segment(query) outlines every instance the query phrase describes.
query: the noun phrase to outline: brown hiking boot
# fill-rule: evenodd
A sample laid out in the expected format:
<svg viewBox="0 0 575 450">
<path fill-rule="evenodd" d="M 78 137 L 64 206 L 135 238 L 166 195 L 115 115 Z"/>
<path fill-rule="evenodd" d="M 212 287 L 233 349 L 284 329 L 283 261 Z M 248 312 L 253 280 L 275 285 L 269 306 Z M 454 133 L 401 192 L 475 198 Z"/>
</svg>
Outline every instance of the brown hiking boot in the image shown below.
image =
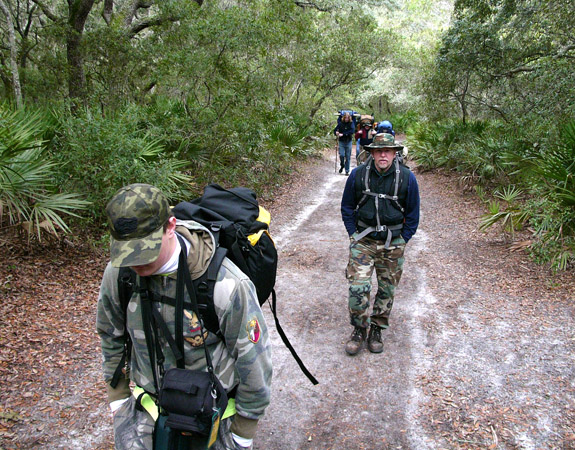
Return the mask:
<svg viewBox="0 0 575 450">
<path fill-rule="evenodd" d="M 382 329 L 375 325 L 371 325 L 367 341 L 368 348 L 370 352 L 375 353 L 381 353 L 383 350 L 383 345 L 382 341 L 381 334 Z"/>
<path fill-rule="evenodd" d="M 349 355 L 354 355 L 358 353 L 361 349 L 362 345 L 366 338 L 366 328 L 356 327 L 352 333 L 348 342 L 346 343 L 345 350 Z"/>
</svg>

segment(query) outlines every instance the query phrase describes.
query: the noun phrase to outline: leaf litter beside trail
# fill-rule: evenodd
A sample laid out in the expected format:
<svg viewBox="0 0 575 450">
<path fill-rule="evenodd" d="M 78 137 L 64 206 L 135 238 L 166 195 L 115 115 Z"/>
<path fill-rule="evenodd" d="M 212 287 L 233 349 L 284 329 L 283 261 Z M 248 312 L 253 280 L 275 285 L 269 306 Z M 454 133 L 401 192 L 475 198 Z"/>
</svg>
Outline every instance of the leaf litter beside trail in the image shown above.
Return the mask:
<svg viewBox="0 0 575 450">
<path fill-rule="evenodd" d="M 524 252 L 511 252 L 504 240 L 493 229 L 485 233 L 478 231 L 482 207 L 474 197 L 460 192 L 452 176 L 441 173 L 417 174 L 428 213 L 422 219 L 434 234 L 421 261 L 427 260 L 428 286 L 438 300 L 428 319 L 429 334 L 434 355 L 432 368 L 420 380 L 421 389 L 428 395 L 430 412 L 420 419 L 431 431 L 430 435 L 440 436 L 453 448 L 537 448 L 556 449 L 575 448 L 575 372 L 575 313 L 575 278 L 573 272 L 555 274 L 529 260 Z"/>
<path fill-rule="evenodd" d="M 0 328 L 0 379 L 2 386 L 0 429 L 2 448 L 53 448 L 60 442 L 65 448 L 77 439 L 86 444 L 77 448 L 110 448 L 110 443 L 103 439 L 99 430 L 108 420 L 102 402 L 104 386 L 100 379 L 98 344 L 94 323 L 96 302 L 99 282 L 105 263 L 105 257 L 77 248 L 46 247 L 44 251 L 29 255 L 24 248 L 9 247 L 5 244 L 2 251 L 6 256 L 0 269 L 1 322 Z"/>
</svg>

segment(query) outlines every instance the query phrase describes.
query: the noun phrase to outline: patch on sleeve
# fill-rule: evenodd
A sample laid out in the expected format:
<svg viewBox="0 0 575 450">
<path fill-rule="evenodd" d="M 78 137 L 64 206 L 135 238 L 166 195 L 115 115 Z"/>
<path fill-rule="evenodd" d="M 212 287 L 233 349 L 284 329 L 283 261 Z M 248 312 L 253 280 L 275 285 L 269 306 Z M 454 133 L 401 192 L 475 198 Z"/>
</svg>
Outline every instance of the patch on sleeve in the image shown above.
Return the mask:
<svg viewBox="0 0 575 450">
<path fill-rule="evenodd" d="M 259 341 L 261 335 L 261 331 L 259 323 L 257 319 L 253 317 L 247 324 L 246 329 L 248 336 L 249 341 L 250 341 L 255 344 Z"/>
</svg>

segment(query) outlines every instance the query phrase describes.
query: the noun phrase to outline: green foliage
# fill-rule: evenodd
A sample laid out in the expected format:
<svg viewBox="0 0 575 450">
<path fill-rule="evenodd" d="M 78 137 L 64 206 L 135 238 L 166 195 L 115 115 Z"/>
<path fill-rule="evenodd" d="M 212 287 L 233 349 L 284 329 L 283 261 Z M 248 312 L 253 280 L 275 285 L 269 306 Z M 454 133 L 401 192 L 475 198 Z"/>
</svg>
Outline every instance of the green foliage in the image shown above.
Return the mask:
<svg viewBox="0 0 575 450">
<path fill-rule="evenodd" d="M 487 211 L 481 220 L 481 229 L 485 230 L 497 224 L 501 225 L 503 231 L 510 234 L 511 238 L 528 223 L 535 237 L 531 250 L 537 261 L 549 263 L 557 269 L 565 270 L 574 264 L 575 242 L 575 122 L 570 122 L 555 134 L 552 129 L 545 133 L 534 130 L 513 129 L 498 122 L 474 121 L 464 125 L 460 122 L 433 123 L 419 123 L 410 127 L 408 134 L 409 154 L 423 170 L 442 168 L 457 171 L 467 186 L 474 186 L 478 195 L 487 205 Z M 491 199 L 488 192 L 493 192 Z"/>
<path fill-rule="evenodd" d="M 420 120 L 419 115 L 416 111 L 412 110 L 407 111 L 402 113 L 397 113 L 391 114 L 383 120 L 389 120 L 393 125 L 394 130 L 397 133 L 405 133 L 411 125 L 416 123 Z"/>
<path fill-rule="evenodd" d="M 90 219 L 95 224 L 103 224 L 105 204 L 118 188 L 129 183 L 140 182 L 155 184 L 174 201 L 197 196 L 207 183 L 216 182 L 225 185 L 247 185 L 260 194 L 277 185 L 282 176 L 287 176 L 297 165 L 299 160 L 314 155 L 314 142 L 308 138 L 315 129 L 308 117 L 292 111 L 271 109 L 260 114 L 247 111 L 226 121 L 215 120 L 211 115 L 197 112 L 195 103 L 155 96 L 153 103 L 143 108 L 132 103 L 108 118 L 88 113 L 80 117 L 64 117 L 54 147 L 54 157 L 63 164 L 56 181 L 66 190 L 82 190 L 91 202 Z"/>
<path fill-rule="evenodd" d="M 572 39 L 563 31 L 575 27 L 575 16 L 569 1 L 531 2 L 497 0 L 489 2 L 459 0 L 455 2 L 454 18 L 448 31 L 443 37 L 433 68 L 422 85 L 426 104 L 424 109 L 430 119 L 446 124 L 456 116 L 465 123 L 480 120 L 489 125 L 485 133 L 474 136 L 463 145 L 454 146 L 454 161 L 445 156 L 445 152 L 432 147 L 429 139 L 421 138 L 421 160 L 424 168 L 443 166 L 461 171 L 467 183 L 485 185 L 485 180 L 504 196 L 516 192 L 508 187 L 513 185 L 526 195 L 521 200 L 516 198 L 501 205 L 498 197 L 488 203 L 489 211 L 483 219 L 483 228 L 502 222 L 511 233 L 520 221 L 528 218 L 535 240 L 531 248 L 538 261 L 548 263 L 562 270 L 573 266 L 575 226 L 575 183 L 573 179 L 575 168 L 575 107 Z"/>
<path fill-rule="evenodd" d="M 58 169 L 58 164 L 49 157 L 47 149 L 57 124 L 50 116 L 37 111 L 13 111 L 4 105 L 0 105 L 0 224 L 3 224 L 5 219 L 8 224 L 19 225 L 28 232 L 29 239 L 34 233 L 40 240 L 44 231 L 57 235 L 60 231 L 67 232 L 69 228 L 63 218 L 64 215 L 78 217 L 76 212 L 87 207 L 88 203 L 77 194 L 59 192 L 53 179 L 54 174 Z"/>
<path fill-rule="evenodd" d="M 56 175 L 57 181 L 64 191 L 82 191 L 91 203 L 90 214 L 92 222 L 101 223 L 104 219 L 103 214 L 106 202 L 116 190 L 125 185 L 138 182 L 154 184 L 164 191 L 168 197 L 177 197 L 185 194 L 189 188 L 190 178 L 184 171 L 189 163 L 166 154 L 162 141 L 157 138 L 151 137 L 147 130 L 140 128 L 139 116 L 131 109 L 129 114 L 119 114 L 114 118 L 104 118 L 100 116 L 88 114 L 82 117 L 69 117 L 63 122 L 54 146 L 53 158 L 59 162 L 61 168 Z"/>
<path fill-rule="evenodd" d="M 445 150 L 442 159 L 446 168 L 454 170 L 461 175 L 461 179 L 466 186 L 477 185 L 491 186 L 508 183 L 508 177 L 505 156 L 507 148 L 510 144 L 505 134 L 498 129 L 497 123 L 488 123 L 484 121 L 472 121 L 464 124 L 458 121 L 438 126 L 439 132 L 443 132 L 442 139 Z"/>
<path fill-rule="evenodd" d="M 532 197 L 524 206 L 531 216 L 530 225 L 533 230 L 534 241 L 530 248 L 533 257 L 540 263 L 550 263 L 555 270 L 567 270 L 575 267 L 575 235 L 572 230 L 575 219 L 575 212 L 571 209 L 562 208 L 559 204 L 544 197 Z"/>
<path fill-rule="evenodd" d="M 445 148 L 442 141 L 444 136 L 439 129 L 431 124 L 427 123 L 416 123 L 411 125 L 408 131 L 406 143 L 410 151 L 410 158 L 415 159 L 421 169 L 428 170 L 435 168 L 444 167 L 447 163 Z"/>
<path fill-rule="evenodd" d="M 545 185 L 548 189 L 550 194 L 563 208 L 568 209 L 575 207 L 575 120 L 566 125 L 562 132 L 561 140 L 557 145 L 553 145 L 544 155 L 539 163 L 535 165 L 534 172 L 539 176 L 541 183 Z"/>
<path fill-rule="evenodd" d="M 570 122 L 561 129 L 558 142 L 551 141 L 544 143 L 545 147 L 539 146 L 527 145 L 522 149 L 510 154 L 510 159 L 516 172 L 523 175 L 524 183 L 530 187 L 534 197 L 525 207 L 530 210 L 533 217 L 531 223 L 538 239 L 532 249 L 535 255 L 539 260 L 552 263 L 555 268 L 562 270 L 572 267 L 575 262 L 575 122 Z"/>
<path fill-rule="evenodd" d="M 304 139 L 307 135 L 307 129 L 298 129 L 287 124 L 278 123 L 269 130 L 269 140 L 270 146 L 275 147 L 280 151 L 286 150 L 293 153 L 300 153 L 305 156 L 305 151 L 301 151 L 304 143 Z"/>
<path fill-rule="evenodd" d="M 522 190 L 518 189 L 514 186 L 506 186 L 500 190 L 496 190 L 493 195 L 495 199 L 488 202 L 488 213 L 482 216 L 481 221 L 480 229 L 484 231 L 497 223 L 500 223 L 504 231 L 510 233 L 512 238 L 517 230 L 521 230 L 530 217 L 529 212 L 525 211 L 519 201 L 523 194 Z M 504 202 L 503 206 L 498 200 L 498 199 Z"/>
<path fill-rule="evenodd" d="M 455 5 L 454 18 L 448 31 L 444 36 L 435 61 L 435 68 L 428 75 L 424 85 L 427 109 L 431 114 L 436 113 L 443 116 L 456 114 L 464 121 L 475 118 L 498 118 L 517 125 L 529 126 L 535 123 L 551 123 L 567 120 L 575 114 L 575 105 L 572 88 L 574 81 L 572 40 L 563 30 L 573 28 L 575 21 L 569 1 L 536 2 L 496 0 L 491 2 L 475 2 L 457 1 Z"/>
<path fill-rule="evenodd" d="M 469 184 L 489 184 L 505 177 L 503 154 L 507 144 L 502 134 L 497 133 L 495 127 L 481 121 L 475 121 L 464 124 L 457 121 L 443 123 L 416 123 L 408 129 L 408 144 L 411 155 L 423 169 L 429 169 L 442 167 L 456 171 L 462 175 L 462 180 Z"/>
</svg>

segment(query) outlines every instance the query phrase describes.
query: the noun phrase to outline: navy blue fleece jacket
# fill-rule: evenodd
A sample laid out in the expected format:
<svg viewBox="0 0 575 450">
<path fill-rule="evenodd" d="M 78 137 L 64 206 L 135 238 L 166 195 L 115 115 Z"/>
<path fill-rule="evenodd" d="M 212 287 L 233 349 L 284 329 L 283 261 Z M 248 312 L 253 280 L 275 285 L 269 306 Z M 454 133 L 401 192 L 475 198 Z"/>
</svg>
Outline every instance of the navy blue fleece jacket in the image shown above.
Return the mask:
<svg viewBox="0 0 575 450">
<path fill-rule="evenodd" d="M 401 235 L 407 243 L 415 233 L 418 227 L 419 221 L 419 213 L 420 205 L 419 190 L 416 178 L 414 174 L 410 171 L 407 190 L 407 196 L 405 212 L 405 221 Z M 351 172 L 347 180 L 342 197 L 341 204 L 341 213 L 343 222 L 350 237 L 356 231 L 355 214 L 356 202 L 354 192 L 355 178 L 358 168 L 356 167 Z M 392 165 L 389 170 L 394 170 Z"/>
</svg>

